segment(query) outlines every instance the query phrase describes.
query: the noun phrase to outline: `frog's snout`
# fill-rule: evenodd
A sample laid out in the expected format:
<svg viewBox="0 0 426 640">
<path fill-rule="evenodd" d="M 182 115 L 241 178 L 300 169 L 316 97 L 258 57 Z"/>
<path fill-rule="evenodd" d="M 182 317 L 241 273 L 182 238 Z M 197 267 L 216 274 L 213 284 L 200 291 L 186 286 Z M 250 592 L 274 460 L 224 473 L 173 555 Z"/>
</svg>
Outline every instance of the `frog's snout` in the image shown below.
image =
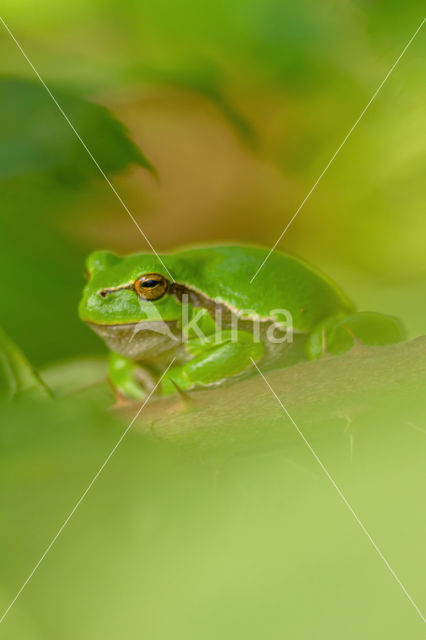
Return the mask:
<svg viewBox="0 0 426 640">
<path fill-rule="evenodd" d="M 97 295 L 103 299 L 110 294 L 118 291 L 125 290 L 134 290 L 134 285 L 133 283 L 130 283 L 122 285 L 116 287 L 106 288 L 100 289 L 97 293 Z"/>
</svg>

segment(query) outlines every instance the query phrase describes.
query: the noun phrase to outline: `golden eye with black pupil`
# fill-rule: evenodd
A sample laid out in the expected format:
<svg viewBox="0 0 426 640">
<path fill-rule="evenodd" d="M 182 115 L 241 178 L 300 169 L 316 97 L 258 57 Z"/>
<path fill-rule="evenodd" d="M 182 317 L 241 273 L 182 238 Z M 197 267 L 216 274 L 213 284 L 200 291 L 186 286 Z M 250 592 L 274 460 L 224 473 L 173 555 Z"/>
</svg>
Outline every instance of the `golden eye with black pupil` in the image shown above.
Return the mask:
<svg viewBox="0 0 426 640">
<path fill-rule="evenodd" d="M 134 284 L 134 288 L 137 294 L 144 299 L 150 301 L 158 300 L 160 298 L 167 292 L 169 284 L 167 280 L 160 274 L 154 273 L 148 273 L 137 279 Z"/>
</svg>

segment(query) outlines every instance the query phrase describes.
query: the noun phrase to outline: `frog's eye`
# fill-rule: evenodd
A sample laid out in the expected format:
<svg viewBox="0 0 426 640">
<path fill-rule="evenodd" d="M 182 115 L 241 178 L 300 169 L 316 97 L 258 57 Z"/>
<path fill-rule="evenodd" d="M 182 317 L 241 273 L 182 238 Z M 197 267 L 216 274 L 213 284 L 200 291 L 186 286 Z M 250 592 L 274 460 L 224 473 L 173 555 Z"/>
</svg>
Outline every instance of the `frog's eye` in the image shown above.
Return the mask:
<svg viewBox="0 0 426 640">
<path fill-rule="evenodd" d="M 150 273 L 142 276 L 135 281 L 134 286 L 136 293 L 145 300 L 153 301 L 159 299 L 167 292 L 169 284 L 167 280 L 160 274 L 154 273 Z"/>
</svg>

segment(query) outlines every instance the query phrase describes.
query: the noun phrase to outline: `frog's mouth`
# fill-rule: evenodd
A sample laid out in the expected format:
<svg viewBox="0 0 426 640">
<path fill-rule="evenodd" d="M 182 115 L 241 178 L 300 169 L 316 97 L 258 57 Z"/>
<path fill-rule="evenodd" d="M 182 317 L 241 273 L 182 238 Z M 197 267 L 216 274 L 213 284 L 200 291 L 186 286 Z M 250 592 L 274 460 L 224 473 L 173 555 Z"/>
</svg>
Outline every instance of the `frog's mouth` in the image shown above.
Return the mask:
<svg viewBox="0 0 426 640">
<path fill-rule="evenodd" d="M 137 360 L 142 359 L 149 360 L 158 358 L 158 356 L 177 348 L 182 344 L 182 337 L 176 321 L 141 321 L 139 322 L 107 325 L 88 322 L 87 323 L 105 342 L 111 350 L 124 356 Z"/>
</svg>

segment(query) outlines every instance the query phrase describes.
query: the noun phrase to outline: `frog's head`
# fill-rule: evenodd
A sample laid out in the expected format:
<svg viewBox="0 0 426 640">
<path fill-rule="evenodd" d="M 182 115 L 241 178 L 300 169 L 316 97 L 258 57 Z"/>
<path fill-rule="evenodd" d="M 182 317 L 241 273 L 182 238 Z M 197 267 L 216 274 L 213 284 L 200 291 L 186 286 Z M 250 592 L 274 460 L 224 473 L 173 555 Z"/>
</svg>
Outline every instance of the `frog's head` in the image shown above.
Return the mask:
<svg viewBox="0 0 426 640">
<path fill-rule="evenodd" d="M 171 292 L 170 276 L 163 265 L 154 254 L 140 254 L 122 257 L 106 251 L 96 251 L 89 256 L 86 265 L 88 282 L 84 289 L 79 308 L 79 314 L 82 320 L 93 326 L 104 326 L 137 324 L 175 321 L 181 317 L 181 307 Z"/>
</svg>

